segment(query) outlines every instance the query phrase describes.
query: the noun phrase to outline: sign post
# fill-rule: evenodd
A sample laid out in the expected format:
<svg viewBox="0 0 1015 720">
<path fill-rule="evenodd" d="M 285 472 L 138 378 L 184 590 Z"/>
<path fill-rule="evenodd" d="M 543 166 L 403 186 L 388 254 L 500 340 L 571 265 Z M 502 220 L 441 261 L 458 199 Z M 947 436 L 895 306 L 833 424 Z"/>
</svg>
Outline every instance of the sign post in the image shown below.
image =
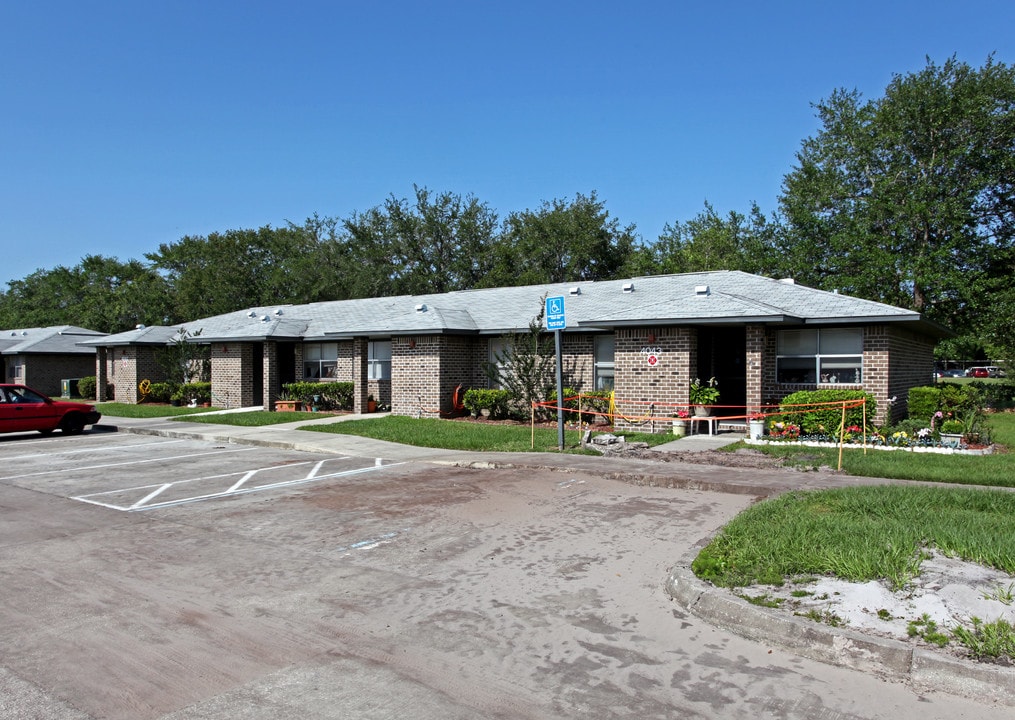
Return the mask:
<svg viewBox="0 0 1015 720">
<path fill-rule="evenodd" d="M 562 354 L 561 333 L 566 327 L 564 296 L 546 297 L 545 304 L 546 329 L 554 331 L 555 338 L 556 370 L 557 407 L 558 421 L 558 448 L 561 452 L 564 448 L 564 428 L 562 366 Z"/>
</svg>

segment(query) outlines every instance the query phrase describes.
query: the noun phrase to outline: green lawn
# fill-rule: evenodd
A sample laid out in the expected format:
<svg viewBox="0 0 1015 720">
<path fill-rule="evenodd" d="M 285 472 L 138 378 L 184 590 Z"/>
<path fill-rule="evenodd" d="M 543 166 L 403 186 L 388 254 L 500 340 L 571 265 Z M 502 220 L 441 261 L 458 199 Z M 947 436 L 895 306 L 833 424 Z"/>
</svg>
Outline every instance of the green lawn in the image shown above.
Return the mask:
<svg viewBox="0 0 1015 720">
<path fill-rule="evenodd" d="M 183 421 L 249 427 L 265 426 L 309 420 L 317 420 L 322 418 L 321 413 L 305 412 L 274 412 L 261 410 L 203 417 L 195 417 L 191 416 L 178 418 L 173 418 Z"/>
<path fill-rule="evenodd" d="M 866 450 L 848 448 L 844 450 L 842 468 L 848 475 L 1004 487 L 1015 487 L 1015 453 L 1008 453 L 1007 448 L 1015 448 L 1015 413 L 997 413 L 990 416 L 989 423 L 992 438 L 999 447 L 997 452 L 987 456 L 952 455 L 898 451 Z M 816 448 L 777 444 L 764 446 L 753 446 L 770 455 L 784 458 L 787 464 L 799 467 L 838 466 L 838 448 Z"/>
<path fill-rule="evenodd" d="M 532 433 L 529 425 L 505 425 L 434 419 L 418 419 L 393 415 L 381 418 L 374 418 L 301 428 L 306 430 L 363 436 L 415 446 L 474 451 L 521 452 L 536 451 L 556 451 L 558 447 L 558 434 L 556 428 L 537 427 L 535 433 L 535 448 L 532 447 Z M 655 445 L 673 440 L 672 435 L 654 435 L 622 433 L 629 441 L 642 441 Z M 565 433 L 565 448 L 573 449 L 580 445 L 579 431 L 570 430 Z"/>
<path fill-rule="evenodd" d="M 94 404 L 96 408 L 105 416 L 112 417 L 143 418 L 188 415 L 210 412 L 217 408 L 209 408 L 180 406 L 176 407 L 159 404 L 132 404 L 112 402 Z"/>
</svg>

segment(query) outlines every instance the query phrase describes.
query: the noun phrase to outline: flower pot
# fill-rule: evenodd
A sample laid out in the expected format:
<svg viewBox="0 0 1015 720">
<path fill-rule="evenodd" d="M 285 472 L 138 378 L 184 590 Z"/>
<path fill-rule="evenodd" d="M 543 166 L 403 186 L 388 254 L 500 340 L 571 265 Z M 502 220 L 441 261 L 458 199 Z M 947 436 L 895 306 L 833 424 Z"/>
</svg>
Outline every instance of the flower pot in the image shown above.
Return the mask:
<svg viewBox="0 0 1015 720">
<path fill-rule="evenodd" d="M 702 405 L 694 405 L 694 415 L 701 417 L 710 416 L 712 411 L 711 407 L 706 406 Z"/>
<path fill-rule="evenodd" d="M 765 423 L 764 420 L 749 420 L 749 437 L 754 440 L 761 439 L 764 434 L 764 427 Z"/>
<path fill-rule="evenodd" d="M 377 406 L 377 402 L 372 400 L 367 400 L 367 412 L 371 413 L 376 412 Z"/>
<path fill-rule="evenodd" d="M 302 410 L 302 402 L 294 400 L 275 400 L 275 408 L 276 412 L 294 412 Z"/>
<path fill-rule="evenodd" d="M 674 420 L 672 423 L 672 431 L 674 436 L 680 437 L 684 437 L 687 433 L 687 428 L 688 422 L 685 420 Z"/>
<path fill-rule="evenodd" d="M 961 444 L 962 438 L 962 434 L 942 433 L 940 436 L 942 445 L 946 447 L 958 448 Z"/>
</svg>

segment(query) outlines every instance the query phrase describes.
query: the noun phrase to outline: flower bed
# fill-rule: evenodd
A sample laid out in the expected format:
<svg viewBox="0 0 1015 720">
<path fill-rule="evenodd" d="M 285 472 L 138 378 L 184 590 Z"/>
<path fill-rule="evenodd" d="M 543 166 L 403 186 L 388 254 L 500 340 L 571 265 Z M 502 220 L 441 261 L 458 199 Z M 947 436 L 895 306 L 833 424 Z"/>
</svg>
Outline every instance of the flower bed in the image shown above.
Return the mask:
<svg viewBox="0 0 1015 720">
<path fill-rule="evenodd" d="M 929 441 L 917 444 L 887 444 L 881 436 L 871 436 L 868 440 L 866 447 L 873 450 L 906 451 L 918 453 L 952 454 L 973 455 L 987 455 L 993 453 L 993 446 L 971 448 L 967 446 L 956 448 L 944 446 L 937 442 Z M 826 436 L 799 436 L 792 439 L 785 437 L 773 439 L 745 439 L 744 443 L 756 445 L 769 445 L 788 444 L 797 446 L 835 448 L 839 446 L 838 442 Z M 858 449 L 864 447 L 862 442 L 858 437 L 844 442 L 845 446 L 851 449 Z"/>
</svg>

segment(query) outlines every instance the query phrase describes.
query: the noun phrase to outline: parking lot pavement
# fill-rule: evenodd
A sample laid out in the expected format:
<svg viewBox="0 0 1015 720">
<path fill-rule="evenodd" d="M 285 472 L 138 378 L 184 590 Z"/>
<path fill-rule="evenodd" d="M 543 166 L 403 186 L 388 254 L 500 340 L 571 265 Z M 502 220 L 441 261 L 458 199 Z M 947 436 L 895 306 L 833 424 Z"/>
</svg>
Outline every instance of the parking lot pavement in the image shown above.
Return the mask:
<svg viewBox="0 0 1015 720">
<path fill-rule="evenodd" d="M 752 501 L 751 496 L 628 484 L 600 476 L 549 469 L 478 469 L 338 456 L 151 436 L 90 433 L 81 436 L 0 440 L 0 718 L 204 718 L 441 718 L 836 718 L 1002 718 L 1011 710 L 884 682 L 864 672 L 829 666 L 717 629 L 682 611 L 663 591 L 669 567 Z M 243 477 L 263 490 L 221 495 Z M 171 485 L 141 507 L 136 491 Z M 191 491 L 188 501 L 162 504 L 161 496 Z"/>
</svg>

